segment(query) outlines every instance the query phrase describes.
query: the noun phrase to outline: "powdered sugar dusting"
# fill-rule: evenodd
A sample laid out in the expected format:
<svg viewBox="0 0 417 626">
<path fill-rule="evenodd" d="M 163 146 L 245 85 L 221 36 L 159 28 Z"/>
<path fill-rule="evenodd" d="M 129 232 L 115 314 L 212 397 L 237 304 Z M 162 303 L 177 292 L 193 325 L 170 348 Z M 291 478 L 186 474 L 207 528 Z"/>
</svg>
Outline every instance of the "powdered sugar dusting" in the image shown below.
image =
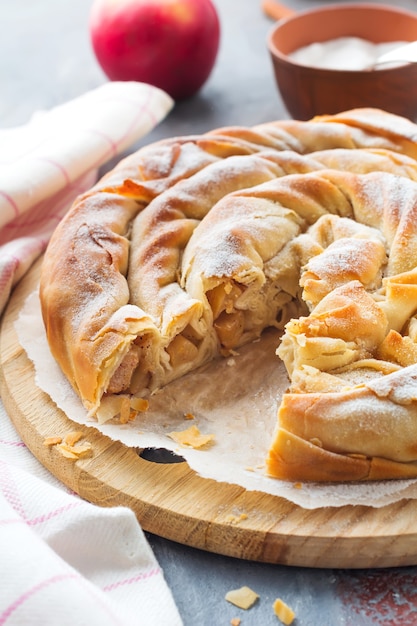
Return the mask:
<svg viewBox="0 0 417 626">
<path fill-rule="evenodd" d="M 294 61 L 303 65 L 326 69 L 345 70 L 362 70 L 371 67 L 381 55 L 391 51 L 405 43 L 400 41 L 389 42 L 385 42 L 377 44 L 359 37 L 341 37 L 323 42 L 315 42 L 296 50 L 288 56 Z"/>
</svg>

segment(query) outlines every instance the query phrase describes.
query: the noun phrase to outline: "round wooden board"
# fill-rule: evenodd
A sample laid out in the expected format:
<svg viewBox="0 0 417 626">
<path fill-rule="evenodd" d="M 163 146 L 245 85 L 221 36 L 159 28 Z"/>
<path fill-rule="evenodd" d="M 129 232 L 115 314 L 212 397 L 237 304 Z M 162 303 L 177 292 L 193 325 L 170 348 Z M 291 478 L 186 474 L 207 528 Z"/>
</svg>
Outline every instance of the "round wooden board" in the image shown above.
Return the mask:
<svg viewBox="0 0 417 626">
<path fill-rule="evenodd" d="M 186 463 L 164 464 L 148 461 L 139 456 L 138 452 L 104 436 L 92 427 L 83 427 L 70 421 L 67 417 L 35 383 L 33 366 L 18 341 L 14 324 L 25 299 L 38 285 L 40 260 L 18 285 L 3 316 L 0 334 L 0 391 L 5 408 L 24 442 L 41 463 L 66 485 L 87 500 L 102 506 L 126 505 L 134 511 L 143 529 L 162 537 L 204 550 L 248 560 L 309 567 L 358 568 L 417 565 L 417 501 L 406 500 L 381 508 L 351 506 L 305 510 L 283 499 L 265 494 L 247 491 L 241 487 L 201 478 L 192 471 Z M 44 445 L 44 438 L 81 429 L 94 449 L 91 457 L 75 461 L 66 460 L 56 449 Z"/>
</svg>

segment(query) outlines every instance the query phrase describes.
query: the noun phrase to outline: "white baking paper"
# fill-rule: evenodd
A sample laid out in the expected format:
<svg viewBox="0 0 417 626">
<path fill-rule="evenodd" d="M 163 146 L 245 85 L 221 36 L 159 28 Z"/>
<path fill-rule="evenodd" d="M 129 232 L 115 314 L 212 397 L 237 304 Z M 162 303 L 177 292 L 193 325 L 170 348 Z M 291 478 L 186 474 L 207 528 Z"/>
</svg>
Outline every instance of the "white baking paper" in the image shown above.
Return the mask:
<svg viewBox="0 0 417 626">
<path fill-rule="evenodd" d="M 236 356 L 216 361 L 170 384 L 149 398 L 149 410 L 127 425 L 112 421 L 100 425 L 95 420 L 87 418 L 86 411 L 50 353 L 41 317 L 38 293 L 33 292 L 28 298 L 15 325 L 19 340 L 35 367 L 36 384 L 74 421 L 95 428 L 112 439 L 136 448 L 164 448 L 182 456 L 193 470 L 200 476 L 285 498 L 306 509 L 352 505 L 363 505 L 381 507 L 404 498 L 417 498 L 417 480 L 402 480 L 349 484 L 328 484 L 304 483 L 295 487 L 293 483 L 266 477 L 264 461 L 276 422 L 276 408 L 282 394 L 289 384 L 284 367 L 275 353 L 279 338 L 275 331 L 268 332 L 260 339 L 241 349 Z M 169 432 L 188 429 L 194 423 L 202 434 L 214 434 L 213 445 L 199 449 L 180 446 L 169 437 Z M 185 418 L 188 413 L 195 417 L 192 421 Z"/>
</svg>

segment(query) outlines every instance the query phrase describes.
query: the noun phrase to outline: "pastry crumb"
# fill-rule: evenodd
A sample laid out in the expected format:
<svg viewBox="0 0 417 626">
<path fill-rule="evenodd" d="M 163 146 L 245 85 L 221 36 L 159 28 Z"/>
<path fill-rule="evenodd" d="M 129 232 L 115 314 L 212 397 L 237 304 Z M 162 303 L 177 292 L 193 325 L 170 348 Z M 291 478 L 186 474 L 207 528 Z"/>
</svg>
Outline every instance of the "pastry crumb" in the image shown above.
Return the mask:
<svg viewBox="0 0 417 626">
<path fill-rule="evenodd" d="M 49 436 L 51 437 L 46 437 L 43 442 L 43 445 L 46 446 L 54 446 L 61 443 L 62 441 L 62 437 L 56 436 Z"/>
<path fill-rule="evenodd" d="M 206 435 L 202 434 L 196 425 L 193 425 L 187 429 L 183 431 L 172 431 L 167 435 L 176 442 L 186 447 L 189 447 L 197 449 L 201 448 L 209 444 L 213 443 L 214 439 L 214 434 L 208 434 Z"/>
<path fill-rule="evenodd" d="M 229 602 L 240 608 L 247 610 L 258 600 L 259 596 L 257 593 L 247 586 L 240 587 L 241 588 L 227 592 L 224 598 Z"/>
<path fill-rule="evenodd" d="M 129 397 L 126 396 L 121 398 L 120 407 L 120 411 L 119 420 L 121 424 L 125 424 L 130 420 L 131 408 L 130 401 Z"/>
<path fill-rule="evenodd" d="M 100 405 L 96 412 L 97 421 L 102 424 L 118 416 L 118 419 L 121 424 L 126 424 L 136 418 L 139 413 L 148 411 L 149 405 L 149 400 L 139 397 L 132 397 L 126 394 L 119 394 L 117 395 L 110 395 L 102 398 Z"/>
<path fill-rule="evenodd" d="M 230 622 L 230 625 L 233 626 L 240 626 L 241 622 L 241 619 L 239 618 L 232 618 Z"/>
<path fill-rule="evenodd" d="M 132 397 L 130 401 L 131 408 L 136 411 L 139 412 L 146 412 L 149 408 L 149 401 L 146 399 L 138 397 Z"/>
<path fill-rule="evenodd" d="M 92 446 L 89 442 L 85 442 L 85 443 L 77 445 L 72 446 L 64 443 L 57 444 L 56 448 L 57 448 L 62 455 L 66 458 L 70 459 L 75 460 L 89 456 L 92 452 Z"/>
<path fill-rule="evenodd" d="M 275 614 L 282 623 L 286 626 L 290 626 L 295 618 L 295 614 L 291 608 L 281 599 L 277 598 L 273 604 L 273 609 Z"/>
<path fill-rule="evenodd" d="M 260 469 L 261 471 L 265 470 L 265 464 L 261 463 L 262 464 L 258 464 L 255 466 L 246 466 L 245 469 L 246 471 L 251 472 L 258 472 Z"/>
<path fill-rule="evenodd" d="M 302 485 L 303 486 L 301 482 L 295 482 L 293 485 L 294 488 L 297 489 L 302 489 Z"/>
<path fill-rule="evenodd" d="M 70 446 L 67 446 L 66 444 L 60 443 L 62 444 L 57 444 L 56 449 L 66 458 L 72 460 L 77 460 L 78 458 L 76 454 L 72 451 Z"/>
<path fill-rule="evenodd" d="M 64 436 L 64 441 L 68 446 L 73 446 L 82 438 L 83 434 L 81 431 L 73 431 Z"/>
<path fill-rule="evenodd" d="M 51 436 L 44 439 L 44 445 L 56 448 L 64 458 L 74 461 L 91 455 L 93 449 L 91 443 L 87 441 L 81 443 L 77 443 L 84 437 L 82 431 L 71 431 L 63 437 L 59 436 Z"/>
<path fill-rule="evenodd" d="M 149 401 L 145 399 L 137 397 L 133 397 L 131 398 L 127 397 L 122 400 L 120 411 L 120 415 L 119 419 L 120 423 L 125 424 L 130 421 L 134 421 L 140 412 L 146 412 L 149 408 Z"/>
<path fill-rule="evenodd" d="M 195 417 L 192 413 L 188 412 L 184 414 L 184 419 L 187 420 L 191 420 L 195 419 Z"/>
<path fill-rule="evenodd" d="M 226 517 L 225 521 L 230 523 L 233 524 L 237 524 L 244 520 L 248 519 L 248 515 L 245 513 L 240 513 L 242 514 L 238 515 L 231 514 Z"/>
</svg>

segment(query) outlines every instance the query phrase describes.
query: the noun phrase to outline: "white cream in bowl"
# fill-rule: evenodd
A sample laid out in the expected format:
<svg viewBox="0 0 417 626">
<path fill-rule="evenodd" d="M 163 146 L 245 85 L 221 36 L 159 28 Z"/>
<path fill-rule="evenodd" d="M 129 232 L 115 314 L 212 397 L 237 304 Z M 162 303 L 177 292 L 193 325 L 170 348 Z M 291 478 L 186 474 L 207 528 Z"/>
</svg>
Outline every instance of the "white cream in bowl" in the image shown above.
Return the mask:
<svg viewBox="0 0 417 626">
<path fill-rule="evenodd" d="M 342 37 L 322 42 L 316 42 L 296 50 L 288 55 L 291 60 L 302 65 L 325 69 L 348 70 L 362 70 L 373 65 L 380 56 L 406 43 L 401 41 L 387 42 L 377 44 L 357 37 Z"/>
</svg>

